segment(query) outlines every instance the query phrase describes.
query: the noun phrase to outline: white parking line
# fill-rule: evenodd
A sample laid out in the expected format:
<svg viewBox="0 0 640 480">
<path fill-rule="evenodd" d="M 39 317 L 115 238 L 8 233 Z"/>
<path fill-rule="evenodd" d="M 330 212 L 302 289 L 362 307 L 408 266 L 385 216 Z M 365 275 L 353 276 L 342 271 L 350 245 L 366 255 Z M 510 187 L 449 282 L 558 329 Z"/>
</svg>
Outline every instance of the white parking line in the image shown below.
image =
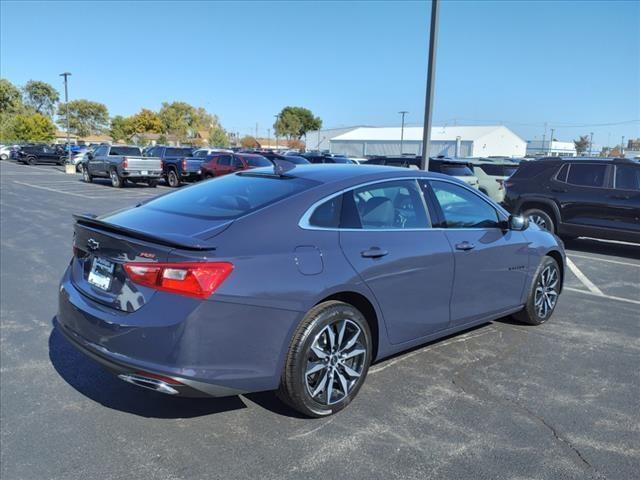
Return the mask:
<svg viewBox="0 0 640 480">
<path fill-rule="evenodd" d="M 574 274 L 592 293 L 600 296 L 604 296 L 604 293 L 594 284 L 589 280 L 575 264 L 571 259 L 567 257 L 566 261 L 569 268 Z"/>
<path fill-rule="evenodd" d="M 635 304 L 640 305 L 640 300 L 636 300 L 620 297 L 603 294 L 599 294 L 589 291 L 575 288 L 571 287 L 564 287 L 564 290 L 568 290 L 574 292 L 582 293 L 584 294 L 612 300 Z"/>
<path fill-rule="evenodd" d="M 571 257 L 600 261 L 615 264 L 635 267 L 640 268 L 640 264 L 636 263 L 617 261 L 616 260 L 604 259 L 599 257 L 595 257 L 583 255 L 575 254 L 571 253 Z"/>
<path fill-rule="evenodd" d="M 13 179 L 13 183 L 14 183 L 34 188 L 53 192 L 63 194 L 75 196 L 85 198 L 91 199 L 96 198 L 95 196 L 83 195 L 83 194 L 68 192 L 52 188 L 36 185 L 30 184 L 25 182 L 21 182 Z"/>
</svg>

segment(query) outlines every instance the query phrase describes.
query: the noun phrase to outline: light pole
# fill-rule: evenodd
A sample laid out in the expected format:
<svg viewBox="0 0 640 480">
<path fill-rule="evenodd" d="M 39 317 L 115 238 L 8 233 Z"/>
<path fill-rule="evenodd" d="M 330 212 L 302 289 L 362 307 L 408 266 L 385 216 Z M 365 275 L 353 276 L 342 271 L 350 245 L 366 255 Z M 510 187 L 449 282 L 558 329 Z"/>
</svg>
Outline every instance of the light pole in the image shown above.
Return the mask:
<svg viewBox="0 0 640 480">
<path fill-rule="evenodd" d="M 68 78 L 72 74 L 68 72 L 65 72 L 59 75 L 64 77 L 65 98 L 66 112 L 66 128 L 67 140 L 68 160 L 65 169 L 65 173 L 71 173 L 75 174 L 75 168 L 72 164 L 71 154 L 70 139 L 69 111 L 68 98 Z"/>
<path fill-rule="evenodd" d="M 589 157 L 593 156 L 592 155 L 593 136 L 595 134 L 592 132 L 590 132 L 589 152 Z"/>
<path fill-rule="evenodd" d="M 431 6 L 430 41 L 429 45 L 428 68 L 426 91 L 423 136 L 421 167 L 422 170 L 428 170 L 430 146 L 430 137 L 432 121 L 433 100 L 433 96 L 435 77 L 436 55 L 438 26 L 439 17 L 438 13 L 440 0 L 432 0 Z"/>
<path fill-rule="evenodd" d="M 274 125 L 274 132 L 276 143 L 276 152 L 278 149 L 278 140 L 277 125 L 279 117 L 279 114 L 274 115 L 275 119 L 276 119 Z"/>
<path fill-rule="evenodd" d="M 551 132 L 550 139 L 549 141 L 547 154 L 550 155 L 553 148 L 553 140 L 555 129 L 553 128 L 551 128 Z"/>
<path fill-rule="evenodd" d="M 404 155 L 403 154 L 403 137 L 404 131 L 405 115 L 410 112 L 406 111 L 399 111 L 401 112 L 397 112 L 402 115 L 401 128 L 400 148 L 400 156 Z"/>
</svg>

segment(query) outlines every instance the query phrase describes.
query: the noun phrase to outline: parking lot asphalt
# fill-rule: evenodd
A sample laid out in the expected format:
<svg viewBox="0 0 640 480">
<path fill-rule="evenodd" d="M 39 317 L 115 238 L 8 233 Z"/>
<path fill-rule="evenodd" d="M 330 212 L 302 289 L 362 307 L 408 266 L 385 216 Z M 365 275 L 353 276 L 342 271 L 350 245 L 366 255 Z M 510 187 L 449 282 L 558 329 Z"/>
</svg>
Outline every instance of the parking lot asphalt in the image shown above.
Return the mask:
<svg viewBox="0 0 640 480">
<path fill-rule="evenodd" d="M 372 366 L 362 390 L 350 407 L 336 416 L 318 420 L 302 419 L 267 393 L 219 399 L 178 399 L 140 389 L 118 380 L 79 353 L 51 328 L 57 307 L 57 285 L 71 255 L 72 213 L 105 213 L 170 190 L 166 187 L 112 189 L 107 181 L 83 185 L 79 175 L 64 175 L 57 166 L 30 167 L 0 161 L 1 296 L 0 347 L 0 476 L 3 480 L 22 479 L 150 478 L 155 479 L 245 478 L 366 479 L 464 479 L 636 479 L 640 470 L 640 247 L 592 240 L 576 240 L 567 245 L 570 262 L 565 288 L 551 321 L 539 327 L 523 326 L 507 318 L 434 342 Z"/>
</svg>

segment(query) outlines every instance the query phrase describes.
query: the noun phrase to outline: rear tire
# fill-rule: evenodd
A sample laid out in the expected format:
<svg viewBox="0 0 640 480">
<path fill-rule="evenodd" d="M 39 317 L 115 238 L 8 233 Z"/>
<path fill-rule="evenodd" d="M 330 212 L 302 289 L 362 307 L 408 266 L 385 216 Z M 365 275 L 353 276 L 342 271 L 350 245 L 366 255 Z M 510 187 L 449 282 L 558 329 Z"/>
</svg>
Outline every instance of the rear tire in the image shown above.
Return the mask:
<svg viewBox="0 0 640 480">
<path fill-rule="evenodd" d="M 562 281 L 561 274 L 558 264 L 552 257 L 545 256 L 541 262 L 537 270 L 529 292 L 525 306 L 523 310 L 513 315 L 515 319 L 523 323 L 531 325 L 539 325 L 547 321 L 553 313 L 557 304 L 561 282 Z"/>
<path fill-rule="evenodd" d="M 168 171 L 167 176 L 167 182 L 170 187 L 175 188 L 179 187 L 180 185 L 180 179 L 176 171 L 172 169 Z"/>
<path fill-rule="evenodd" d="M 124 185 L 124 179 L 120 176 L 115 168 L 114 168 L 110 170 L 110 177 L 112 186 L 116 188 L 122 188 Z"/>
<path fill-rule="evenodd" d="M 552 232 L 550 233 L 555 233 L 556 227 L 552 218 L 548 213 L 543 210 L 534 208 L 526 210 L 523 215 L 529 219 L 530 223 L 533 223 L 546 230 Z"/>
<path fill-rule="evenodd" d="M 371 360 L 372 352 L 372 339 L 368 324 L 361 312 L 351 305 L 337 301 L 328 301 L 315 306 L 307 314 L 294 333 L 286 359 L 279 389 L 276 394 L 284 402 L 296 410 L 309 417 L 322 417 L 336 413 L 343 409 L 354 399 L 365 380 Z"/>
</svg>

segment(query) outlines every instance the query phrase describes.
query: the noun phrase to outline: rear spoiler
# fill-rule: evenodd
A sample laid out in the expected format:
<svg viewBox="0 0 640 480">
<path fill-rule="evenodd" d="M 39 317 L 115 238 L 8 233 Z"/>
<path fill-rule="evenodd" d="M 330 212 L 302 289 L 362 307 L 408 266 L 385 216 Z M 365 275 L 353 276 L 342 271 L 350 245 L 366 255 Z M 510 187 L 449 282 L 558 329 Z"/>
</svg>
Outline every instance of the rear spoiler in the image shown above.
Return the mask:
<svg viewBox="0 0 640 480">
<path fill-rule="evenodd" d="M 117 234 L 122 234 L 140 240 L 147 241 L 161 245 L 186 250 L 202 251 L 205 250 L 215 250 L 215 247 L 205 243 L 200 239 L 178 234 L 165 234 L 162 236 L 155 235 L 139 231 L 100 220 L 91 214 L 72 214 L 73 218 L 76 220 L 77 224 Z"/>
</svg>

